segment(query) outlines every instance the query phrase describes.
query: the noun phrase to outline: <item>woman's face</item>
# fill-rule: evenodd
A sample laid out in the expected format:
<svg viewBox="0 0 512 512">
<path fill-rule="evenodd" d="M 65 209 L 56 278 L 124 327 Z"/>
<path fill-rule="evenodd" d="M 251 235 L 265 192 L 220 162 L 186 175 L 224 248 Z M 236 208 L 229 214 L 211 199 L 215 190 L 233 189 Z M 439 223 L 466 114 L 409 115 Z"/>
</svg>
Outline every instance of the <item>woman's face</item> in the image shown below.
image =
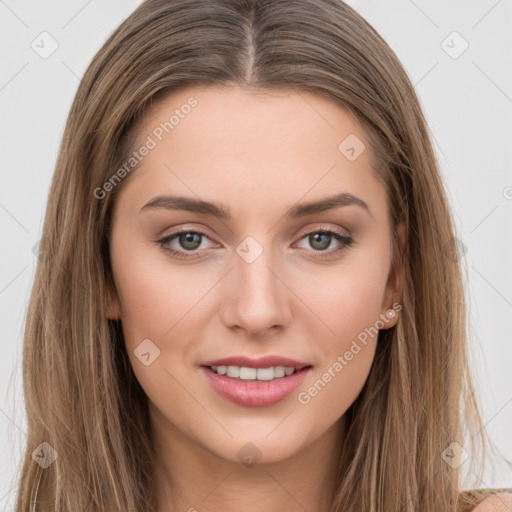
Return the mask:
<svg viewBox="0 0 512 512">
<path fill-rule="evenodd" d="M 117 293 L 112 299 L 108 317 L 121 319 L 126 346 L 136 376 L 149 398 L 152 419 L 160 430 L 172 431 L 226 460 L 239 461 L 252 449 L 263 462 L 286 458 L 336 428 L 365 383 L 374 357 L 378 329 L 394 326 L 398 315 L 385 316 L 401 292 L 401 274 L 391 269 L 391 238 L 385 189 L 371 172 L 371 150 L 359 123 L 340 106 L 310 92 L 252 93 L 241 89 L 191 87 L 155 102 L 139 125 L 136 150 L 141 161 L 116 201 L 110 250 Z M 293 377 L 256 370 L 256 376 L 275 380 L 255 380 L 252 370 L 241 369 L 243 377 L 214 376 L 204 363 L 239 355 L 252 359 L 270 356 L 295 360 L 309 366 Z M 255 367 L 285 366 L 266 361 Z"/>
</svg>

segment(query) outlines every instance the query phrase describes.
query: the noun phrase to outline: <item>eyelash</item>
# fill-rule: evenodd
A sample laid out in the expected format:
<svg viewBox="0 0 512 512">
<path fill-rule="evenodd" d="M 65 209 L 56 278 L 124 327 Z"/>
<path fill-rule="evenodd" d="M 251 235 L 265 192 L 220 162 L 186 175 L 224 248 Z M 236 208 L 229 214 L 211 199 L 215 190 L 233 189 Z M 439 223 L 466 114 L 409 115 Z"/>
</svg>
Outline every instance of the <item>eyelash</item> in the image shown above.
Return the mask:
<svg viewBox="0 0 512 512">
<path fill-rule="evenodd" d="M 320 258 L 329 257 L 336 255 L 340 255 L 346 251 L 351 247 L 354 241 L 352 237 L 343 234 L 333 229 L 319 228 L 305 234 L 299 239 L 301 240 L 313 234 L 319 233 L 332 235 L 337 241 L 342 243 L 341 247 L 335 250 L 317 251 L 313 250 Z M 175 257 L 186 259 L 200 257 L 197 253 L 198 250 L 192 251 L 181 251 L 170 248 L 167 244 L 183 233 L 193 233 L 209 239 L 211 238 L 205 233 L 199 230 L 181 229 L 156 241 L 163 250 Z"/>
</svg>

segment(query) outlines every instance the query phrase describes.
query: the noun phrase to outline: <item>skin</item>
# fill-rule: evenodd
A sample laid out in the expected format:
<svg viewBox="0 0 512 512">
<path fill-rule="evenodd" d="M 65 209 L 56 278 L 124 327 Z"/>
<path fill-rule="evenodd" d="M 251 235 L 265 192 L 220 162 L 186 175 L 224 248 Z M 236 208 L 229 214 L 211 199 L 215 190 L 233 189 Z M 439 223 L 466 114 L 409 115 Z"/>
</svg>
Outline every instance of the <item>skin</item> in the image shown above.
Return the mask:
<svg viewBox="0 0 512 512">
<path fill-rule="evenodd" d="M 340 106 L 316 94 L 281 91 L 263 94 L 236 88 L 192 87 L 154 102 L 136 129 L 140 142 L 193 95 L 199 104 L 152 149 L 122 189 L 116 202 L 110 250 L 116 288 L 109 300 L 108 317 L 122 319 L 126 345 L 135 374 L 149 398 L 151 419 L 157 456 L 155 463 L 157 510 L 227 512 L 329 510 L 343 439 L 344 414 L 357 397 L 367 379 L 374 356 L 377 336 L 368 337 L 367 343 L 308 404 L 299 403 L 298 395 L 312 386 L 350 347 L 359 334 L 376 323 L 402 295 L 402 268 L 391 266 L 391 232 L 385 188 L 371 171 L 371 152 L 360 124 Z M 233 404 L 214 392 L 199 367 L 204 361 L 235 355 L 262 356 L 272 354 L 289 357 L 314 365 L 310 375 L 294 394 L 273 406 L 251 408 Z M 233 217 L 231 221 L 202 214 L 158 208 L 140 209 L 155 196 L 170 193 L 224 203 Z M 284 212 L 295 204 L 315 201 L 347 191 L 368 203 L 371 214 L 355 204 L 293 220 L 284 219 Z M 195 258 L 175 258 L 155 242 L 180 228 L 203 231 L 208 236 L 195 240 Z M 333 237 L 316 242 L 306 235 L 319 228 L 336 229 L 353 238 L 353 244 L 340 254 L 332 252 L 344 244 Z M 368 148 L 351 162 L 338 149 L 340 142 L 353 132 Z M 249 264 L 235 250 L 250 235 L 264 249 L 261 255 Z M 146 367 L 133 352 L 147 338 L 160 349 L 160 355 Z M 252 466 L 242 463 L 238 451 L 250 441 L 262 457 Z M 177 250 L 188 251 L 179 236 L 167 244 Z M 386 319 L 385 328 L 393 327 L 400 313 Z M 398 231 L 402 250 L 405 235 L 402 224 Z"/>
<path fill-rule="evenodd" d="M 512 494 L 510 493 L 500 492 L 502 493 L 497 493 L 486 498 L 479 504 L 474 508 L 474 512 L 510 512 L 512 509 Z"/>
</svg>

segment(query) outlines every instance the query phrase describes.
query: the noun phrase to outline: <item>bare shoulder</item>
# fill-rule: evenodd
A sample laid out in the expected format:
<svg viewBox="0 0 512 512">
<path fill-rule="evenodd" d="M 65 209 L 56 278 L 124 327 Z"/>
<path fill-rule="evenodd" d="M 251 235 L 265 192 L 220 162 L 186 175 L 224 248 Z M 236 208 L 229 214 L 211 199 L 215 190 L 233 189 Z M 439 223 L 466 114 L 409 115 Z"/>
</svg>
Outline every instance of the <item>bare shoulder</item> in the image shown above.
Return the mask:
<svg viewBox="0 0 512 512">
<path fill-rule="evenodd" d="M 512 512 L 512 493 L 508 492 L 498 492 L 491 495 L 482 500 L 473 510 L 476 512 Z"/>
</svg>

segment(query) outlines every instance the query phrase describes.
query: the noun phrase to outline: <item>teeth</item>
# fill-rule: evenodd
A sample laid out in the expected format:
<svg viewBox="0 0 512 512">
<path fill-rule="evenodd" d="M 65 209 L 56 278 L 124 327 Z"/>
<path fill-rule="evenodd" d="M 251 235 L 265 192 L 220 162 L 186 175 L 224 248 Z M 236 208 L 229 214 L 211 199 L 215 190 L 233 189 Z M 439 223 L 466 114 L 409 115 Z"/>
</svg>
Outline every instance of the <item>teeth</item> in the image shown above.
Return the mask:
<svg viewBox="0 0 512 512">
<path fill-rule="evenodd" d="M 286 376 L 292 375 L 296 370 L 292 367 L 279 366 L 266 368 L 254 368 L 234 366 L 211 366 L 212 371 L 220 375 L 226 375 L 232 378 L 237 378 L 241 380 L 256 380 L 267 381 Z"/>
</svg>

